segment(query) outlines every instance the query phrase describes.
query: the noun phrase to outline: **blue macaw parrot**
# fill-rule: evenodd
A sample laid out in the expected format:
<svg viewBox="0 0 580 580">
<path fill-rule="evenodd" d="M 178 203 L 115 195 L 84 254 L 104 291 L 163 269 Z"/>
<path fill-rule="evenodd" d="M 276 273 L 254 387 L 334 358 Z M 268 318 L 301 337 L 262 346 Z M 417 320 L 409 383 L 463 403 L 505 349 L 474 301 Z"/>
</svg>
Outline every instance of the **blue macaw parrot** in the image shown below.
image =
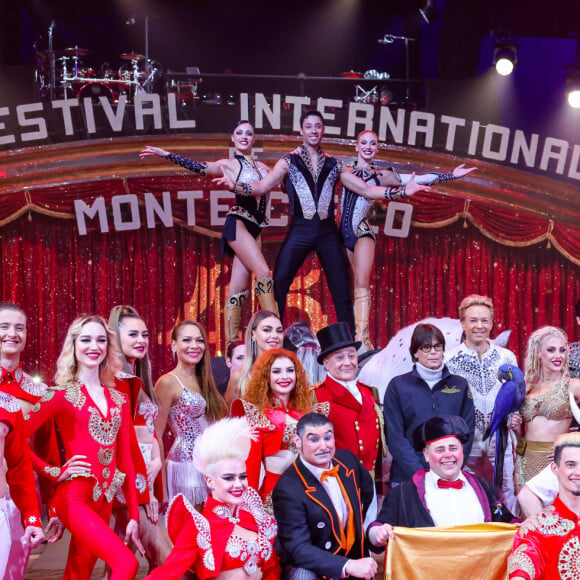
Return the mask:
<svg viewBox="0 0 580 580">
<path fill-rule="evenodd" d="M 494 484 L 501 489 L 503 482 L 503 460 L 508 438 L 507 418 L 513 412 L 518 411 L 525 397 L 526 387 L 523 373 L 518 367 L 512 364 L 503 364 L 498 371 L 498 379 L 503 383 L 497 395 L 490 423 L 484 435 L 483 440 L 490 439 L 497 433 L 495 446 Z"/>
</svg>

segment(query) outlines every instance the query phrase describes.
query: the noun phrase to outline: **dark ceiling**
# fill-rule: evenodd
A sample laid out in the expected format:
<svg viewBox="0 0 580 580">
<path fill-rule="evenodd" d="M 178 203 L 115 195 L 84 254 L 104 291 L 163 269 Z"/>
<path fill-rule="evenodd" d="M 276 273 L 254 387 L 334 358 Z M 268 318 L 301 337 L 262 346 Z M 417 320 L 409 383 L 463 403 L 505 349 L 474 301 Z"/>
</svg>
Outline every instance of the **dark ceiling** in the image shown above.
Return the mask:
<svg viewBox="0 0 580 580">
<path fill-rule="evenodd" d="M 145 14 L 149 17 L 149 53 L 166 67 L 176 70 L 186 66 L 198 65 L 210 72 L 229 70 L 242 73 L 315 74 L 335 74 L 399 59 L 399 55 L 376 42 L 387 32 L 439 43 L 432 48 L 446 59 L 458 54 L 473 58 L 482 37 L 492 31 L 503 31 L 522 36 L 569 36 L 580 29 L 580 0 L 574 0 L 458 0 L 433 0 L 440 17 L 428 26 L 418 12 L 427 2 L 420 0 L 298 0 L 287 2 L 268 0 L 179 0 L 162 2 L 158 0 L 102 0 L 98 2 L 75 0 L 29 0 L 22 2 L 5 3 L 4 16 L 0 21 L 0 65 L 31 65 L 34 41 L 42 48 L 47 48 L 49 24 L 54 21 L 54 50 L 77 45 L 88 50 L 92 67 L 104 61 L 118 61 L 121 52 L 145 52 Z M 464 70 L 453 72 L 461 63 L 452 66 L 447 76 L 464 76 L 472 74 L 472 65 L 463 64 Z M 447 65 L 443 61 L 441 71 L 432 71 L 432 77 L 444 73 Z M 130 16 L 136 17 L 135 25 L 124 24 Z M 432 30 L 443 30 L 444 34 L 433 34 Z"/>
</svg>

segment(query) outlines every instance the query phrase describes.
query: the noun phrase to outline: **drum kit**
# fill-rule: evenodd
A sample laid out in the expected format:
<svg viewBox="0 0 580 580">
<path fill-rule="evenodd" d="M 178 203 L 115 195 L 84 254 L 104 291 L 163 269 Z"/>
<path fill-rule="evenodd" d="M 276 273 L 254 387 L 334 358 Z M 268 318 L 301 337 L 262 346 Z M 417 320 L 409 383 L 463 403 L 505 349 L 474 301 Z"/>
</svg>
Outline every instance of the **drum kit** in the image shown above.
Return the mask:
<svg viewBox="0 0 580 580">
<path fill-rule="evenodd" d="M 130 52 L 120 54 L 121 64 L 117 69 L 105 62 L 97 69 L 87 65 L 85 59 L 89 54 L 89 50 L 76 46 L 59 51 L 53 51 L 53 65 L 51 74 L 50 59 L 42 53 L 37 53 L 35 77 L 41 97 L 54 99 L 89 98 L 97 102 L 101 96 L 116 104 L 121 96 L 125 96 L 127 102 L 132 102 L 135 96 L 140 93 L 159 92 L 165 88 L 162 67 L 158 61 L 147 58 L 141 54 Z"/>
<path fill-rule="evenodd" d="M 383 87 L 375 86 L 371 88 L 366 88 L 356 83 L 355 90 L 355 94 L 353 98 L 354 102 L 372 104 L 389 104 L 392 99 L 392 94 L 387 87 Z M 363 73 L 352 71 L 348 71 L 341 73 L 341 77 L 352 79 L 360 79 L 378 81 L 390 79 L 390 74 L 386 72 L 382 72 L 372 69 Z M 390 94 L 390 98 L 387 98 L 387 94 Z"/>
</svg>

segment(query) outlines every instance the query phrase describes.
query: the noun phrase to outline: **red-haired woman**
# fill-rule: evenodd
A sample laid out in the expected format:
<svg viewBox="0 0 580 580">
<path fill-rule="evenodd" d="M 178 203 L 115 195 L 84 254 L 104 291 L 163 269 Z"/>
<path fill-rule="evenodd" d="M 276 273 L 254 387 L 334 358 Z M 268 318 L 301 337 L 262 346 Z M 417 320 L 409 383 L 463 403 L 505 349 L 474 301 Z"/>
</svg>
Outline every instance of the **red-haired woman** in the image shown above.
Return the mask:
<svg viewBox="0 0 580 580">
<path fill-rule="evenodd" d="M 62 467 L 49 465 L 33 454 L 33 464 L 38 473 L 58 483 L 54 503 L 56 514 L 72 536 L 64 578 L 88 579 L 98 558 L 102 559 L 112 568 L 111 580 L 133 580 L 138 570 L 138 560 L 109 526 L 113 499 L 118 488 L 122 486 L 126 497 L 130 518 L 126 528 L 125 542 L 133 541 L 143 555 L 143 551 L 138 534 L 139 511 L 136 494 L 135 478 L 130 445 L 132 424 L 128 399 L 114 387 L 116 374 L 121 368 L 119 351 L 115 334 L 101 316 L 85 316 L 76 319 L 69 328 L 57 364 L 56 383 L 33 408 L 27 418 L 27 433 L 29 437 L 46 421 L 53 419 L 61 434 L 67 460 Z"/>
<path fill-rule="evenodd" d="M 163 434 L 168 424 L 175 438 L 174 442 L 166 458 L 167 480 L 169 502 L 179 493 L 183 493 L 192 505 L 202 505 L 207 497 L 207 489 L 204 476 L 193 465 L 193 450 L 195 441 L 209 424 L 222 418 L 227 411 L 223 399 L 216 388 L 210 366 L 210 355 L 204 328 L 197 321 L 185 320 L 176 325 L 171 332 L 172 343 L 171 347 L 177 362 L 173 370 L 159 378 L 155 386 L 155 391 L 159 404 L 159 414 L 156 424 L 156 429 L 159 434 Z"/>
<path fill-rule="evenodd" d="M 281 474 L 294 460 L 297 454 L 293 441 L 297 421 L 305 414 L 313 410 L 313 399 L 303 367 L 295 354 L 285 349 L 276 348 L 266 351 L 256 360 L 244 399 L 235 400 L 232 409 L 232 416 L 245 416 L 258 433 L 258 438 L 253 443 L 246 463 L 249 486 L 258 489 L 267 509 L 271 511 L 271 493 Z M 260 486 L 260 476 L 262 465 L 265 471 L 265 478 Z M 321 412 L 326 408 L 322 405 L 315 408 Z"/>
<path fill-rule="evenodd" d="M 341 202 L 341 220 L 340 229 L 353 272 L 354 284 L 355 341 L 361 341 L 366 350 L 373 350 L 369 335 L 369 318 L 371 302 L 370 279 L 374 261 L 376 238 L 365 218 L 374 201 L 363 197 L 343 187 Z M 378 151 L 378 136 L 372 131 L 365 130 L 358 135 L 355 147 L 358 156 L 351 171 L 354 175 L 373 185 L 384 185 L 388 187 L 392 182 L 393 173 L 401 187 L 386 189 L 385 199 L 404 199 L 421 190 L 430 190 L 426 185 L 457 179 L 466 175 L 476 168 L 467 169 L 460 165 L 454 169 L 453 173 L 434 173 L 418 176 L 414 174 L 398 174 L 392 169 L 382 171 L 374 166 L 374 159 Z"/>
</svg>

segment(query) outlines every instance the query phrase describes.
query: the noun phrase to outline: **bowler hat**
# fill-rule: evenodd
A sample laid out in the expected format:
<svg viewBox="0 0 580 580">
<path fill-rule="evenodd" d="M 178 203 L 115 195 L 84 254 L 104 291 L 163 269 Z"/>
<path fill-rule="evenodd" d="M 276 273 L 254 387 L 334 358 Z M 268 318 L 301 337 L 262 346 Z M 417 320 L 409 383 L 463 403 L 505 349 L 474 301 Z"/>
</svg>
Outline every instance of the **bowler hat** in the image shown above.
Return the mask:
<svg viewBox="0 0 580 580">
<path fill-rule="evenodd" d="M 320 365 L 327 356 L 340 349 L 353 346 L 358 350 L 361 345 L 360 341 L 354 341 L 348 324 L 344 322 L 337 322 L 321 329 L 316 335 L 320 344 L 321 351 L 317 358 Z"/>
<path fill-rule="evenodd" d="M 461 416 L 448 415 L 433 417 L 416 427 L 412 434 L 413 443 L 415 450 L 420 452 L 431 442 L 447 437 L 455 436 L 463 445 L 470 439 L 471 433 L 464 419 Z"/>
</svg>

